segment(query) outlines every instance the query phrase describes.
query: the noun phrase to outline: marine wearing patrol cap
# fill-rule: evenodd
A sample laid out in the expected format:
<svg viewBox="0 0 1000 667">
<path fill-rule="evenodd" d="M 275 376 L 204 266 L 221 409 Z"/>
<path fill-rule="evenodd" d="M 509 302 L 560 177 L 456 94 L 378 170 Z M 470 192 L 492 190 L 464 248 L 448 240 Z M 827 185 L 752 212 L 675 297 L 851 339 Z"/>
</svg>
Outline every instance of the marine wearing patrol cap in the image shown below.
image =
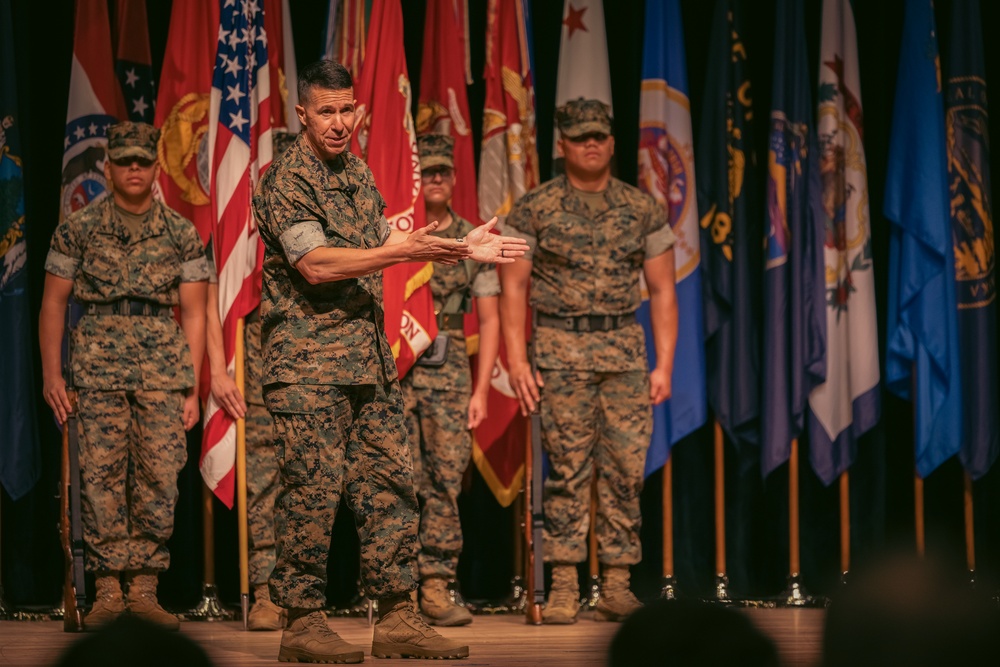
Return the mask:
<svg viewBox="0 0 1000 667">
<path fill-rule="evenodd" d="M 157 157 L 157 145 L 161 131 L 149 124 L 140 122 L 124 121 L 110 126 L 107 133 L 108 139 L 108 157 L 112 160 L 117 160 L 129 157 L 139 157 L 155 161 Z"/>
<path fill-rule="evenodd" d="M 426 134 L 417 136 L 417 141 L 421 170 L 432 167 L 443 166 L 454 168 L 453 154 L 454 150 L 454 140 L 452 136 L 440 134 Z"/>
<path fill-rule="evenodd" d="M 573 138 L 590 133 L 602 133 L 608 135 L 613 135 L 612 120 L 609 107 L 599 100 L 580 98 L 569 101 L 556 109 L 555 117 L 556 125 L 563 137 Z"/>
</svg>

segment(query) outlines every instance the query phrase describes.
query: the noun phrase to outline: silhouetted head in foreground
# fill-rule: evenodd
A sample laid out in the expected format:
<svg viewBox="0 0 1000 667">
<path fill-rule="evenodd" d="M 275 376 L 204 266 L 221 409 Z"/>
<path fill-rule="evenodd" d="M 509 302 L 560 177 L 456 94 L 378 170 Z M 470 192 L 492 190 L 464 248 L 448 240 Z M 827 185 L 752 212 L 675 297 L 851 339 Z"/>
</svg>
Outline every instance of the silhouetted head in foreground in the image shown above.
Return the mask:
<svg viewBox="0 0 1000 667">
<path fill-rule="evenodd" d="M 166 630 L 149 622 L 131 616 L 123 615 L 112 623 L 93 634 L 82 637 L 66 649 L 54 663 L 54 667 L 132 667 L 139 664 L 145 667 L 174 667 L 180 665 L 187 667 L 212 667 L 212 663 L 207 654 L 196 642 L 180 633 Z"/>
<path fill-rule="evenodd" d="M 1000 659 L 1000 612 L 987 598 L 970 588 L 966 582 L 928 561 L 923 561 L 911 555 L 886 557 L 870 569 L 856 576 L 840 594 L 833 599 L 827 613 L 823 644 L 823 667 L 863 667 L 867 665 L 905 665 L 912 667 L 939 665 L 996 665 Z"/>
<path fill-rule="evenodd" d="M 644 607 L 627 618 L 612 640 L 609 652 L 608 667 L 642 667 L 668 665 L 672 667 L 715 666 L 773 667 L 779 664 L 778 651 L 773 642 L 752 624 L 747 616 L 734 609 L 704 602 L 680 600 L 672 601 L 659 600 Z"/>
</svg>

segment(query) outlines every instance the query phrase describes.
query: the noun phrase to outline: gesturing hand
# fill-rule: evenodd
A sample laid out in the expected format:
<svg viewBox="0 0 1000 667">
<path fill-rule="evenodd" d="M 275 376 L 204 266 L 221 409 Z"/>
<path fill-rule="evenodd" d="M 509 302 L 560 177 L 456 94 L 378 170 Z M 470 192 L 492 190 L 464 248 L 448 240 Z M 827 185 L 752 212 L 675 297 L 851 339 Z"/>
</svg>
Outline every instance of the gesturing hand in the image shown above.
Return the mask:
<svg viewBox="0 0 1000 667">
<path fill-rule="evenodd" d="M 431 261 L 453 266 L 470 255 L 469 245 L 456 239 L 442 238 L 430 234 L 437 229 L 439 223 L 435 221 L 418 230 L 411 232 L 406 239 L 408 261 L 424 262 Z"/>
<path fill-rule="evenodd" d="M 477 227 L 466 236 L 465 240 L 472 252 L 471 259 L 483 263 L 505 264 L 512 263 L 515 259 L 524 255 L 528 248 L 527 242 L 520 238 L 497 235 L 490 233 L 499 220 L 495 217 L 488 222 Z"/>
</svg>

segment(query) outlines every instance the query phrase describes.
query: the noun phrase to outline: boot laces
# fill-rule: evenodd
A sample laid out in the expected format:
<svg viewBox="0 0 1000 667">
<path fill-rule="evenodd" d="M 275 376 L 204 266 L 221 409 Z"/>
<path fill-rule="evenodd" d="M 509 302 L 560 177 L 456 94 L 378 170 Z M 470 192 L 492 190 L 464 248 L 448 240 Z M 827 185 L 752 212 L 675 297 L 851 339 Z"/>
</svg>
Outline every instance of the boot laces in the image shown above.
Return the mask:
<svg viewBox="0 0 1000 667">
<path fill-rule="evenodd" d="M 307 626 L 316 630 L 326 638 L 335 634 L 330 628 L 326 621 L 325 615 L 321 612 L 314 612 L 307 615 L 305 619 Z"/>
<path fill-rule="evenodd" d="M 559 607 L 572 607 L 579 604 L 579 595 L 576 591 L 569 589 L 558 588 L 552 591 L 550 598 L 550 606 Z"/>
</svg>

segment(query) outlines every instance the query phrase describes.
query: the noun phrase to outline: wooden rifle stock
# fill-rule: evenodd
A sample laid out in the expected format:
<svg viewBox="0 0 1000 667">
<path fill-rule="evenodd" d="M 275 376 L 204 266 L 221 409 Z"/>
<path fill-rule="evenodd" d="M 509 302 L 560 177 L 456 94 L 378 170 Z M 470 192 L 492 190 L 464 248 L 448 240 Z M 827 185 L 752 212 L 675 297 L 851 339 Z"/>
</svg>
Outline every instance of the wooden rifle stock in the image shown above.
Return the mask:
<svg viewBox="0 0 1000 667">
<path fill-rule="evenodd" d="M 77 401 L 72 368 L 72 303 L 67 304 L 65 333 L 66 347 L 64 374 L 66 379 L 67 393 L 71 408 L 62 430 L 62 455 L 60 497 L 60 536 L 65 559 L 64 588 L 63 592 L 64 610 L 64 632 L 79 632 L 84 630 L 83 614 L 86 598 L 83 532 L 81 510 L 81 480 L 79 460 L 79 435 L 77 417 Z"/>
<path fill-rule="evenodd" d="M 526 595 L 531 597 L 525 606 L 527 623 L 538 625 L 542 623 L 542 606 L 545 600 L 544 578 L 543 543 L 544 513 L 543 506 L 543 476 L 534 468 L 541 462 L 543 454 L 542 450 L 540 404 L 531 415 L 529 425 L 529 435 L 525 451 L 525 484 L 526 488 L 525 519 L 526 565 L 525 569 L 526 583 Z M 537 371 L 533 345 L 531 350 L 531 371 L 534 379 Z M 532 332 L 536 330 L 536 312 L 532 309 Z"/>
</svg>

